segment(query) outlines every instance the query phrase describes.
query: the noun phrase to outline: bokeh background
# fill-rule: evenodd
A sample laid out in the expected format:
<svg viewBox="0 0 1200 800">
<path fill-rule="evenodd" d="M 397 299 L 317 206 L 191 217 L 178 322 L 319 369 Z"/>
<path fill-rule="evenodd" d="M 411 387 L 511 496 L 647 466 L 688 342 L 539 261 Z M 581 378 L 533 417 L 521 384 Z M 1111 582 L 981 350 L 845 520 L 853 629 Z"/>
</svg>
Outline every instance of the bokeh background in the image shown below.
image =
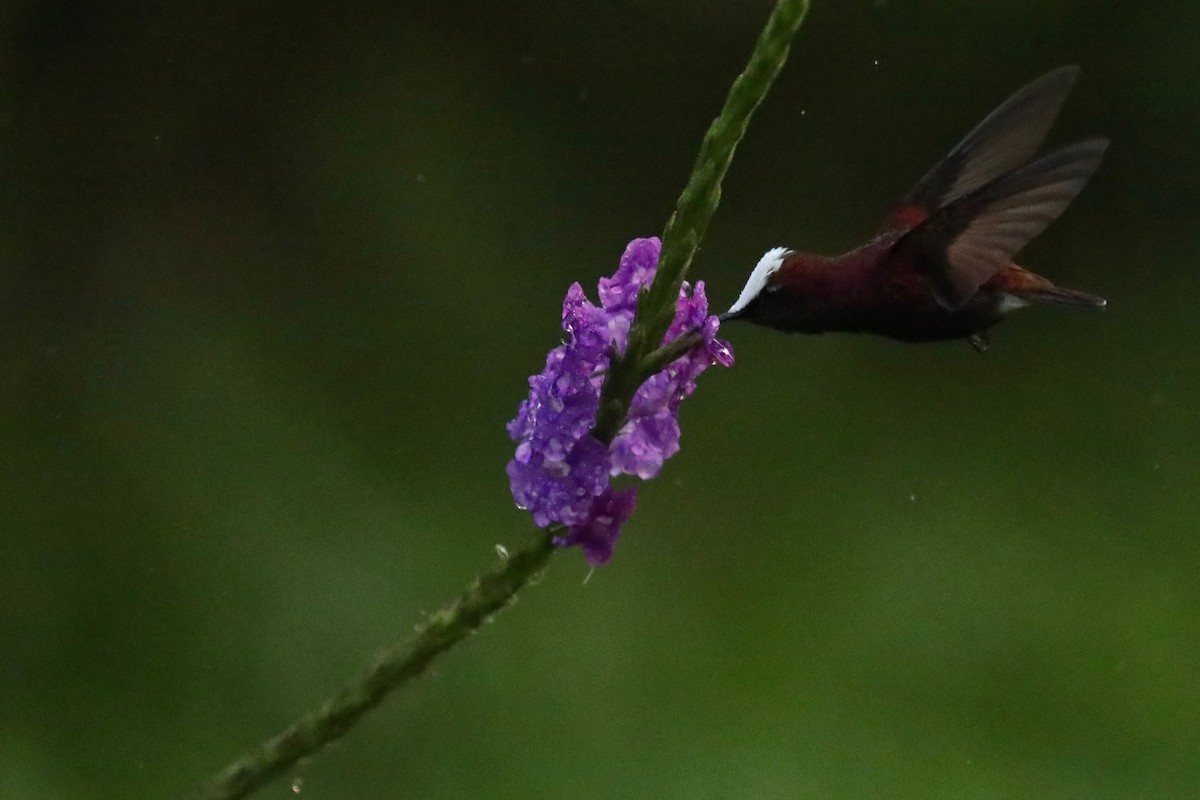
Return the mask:
<svg viewBox="0 0 1200 800">
<path fill-rule="evenodd" d="M 660 232 L 711 120 L 769 11 L 767 2 L 249 3 L 79 3 L 9 0 L 0 7 L 0 798 L 175 797 L 333 692 L 390 643 L 531 530 L 507 494 L 505 425 L 557 332 L 563 290 L 611 272 L 627 239 Z M 1192 798 L 1200 796 L 1200 379 L 1200 277 L 1200 4 L 962 2 L 817 3 L 740 150 L 695 270 L 717 307 L 730 303 L 762 250 L 778 244 L 836 253 L 858 244 L 919 175 L 1002 98 L 1042 71 L 1073 61 L 1085 70 L 1052 141 L 1105 132 L 1115 141 L 1105 166 L 1073 207 L 1021 259 L 1059 282 L 1109 297 L 1104 315 L 1030 311 L 1000 327 L 985 357 L 963 343 L 917 346 L 847 336 L 797 337 L 731 326 L 738 366 L 709 373 L 683 411 L 683 451 L 642 495 L 613 563 L 590 577 L 579 552 L 563 552 L 517 605 L 357 729 L 260 795 L 332 798 Z"/>
</svg>

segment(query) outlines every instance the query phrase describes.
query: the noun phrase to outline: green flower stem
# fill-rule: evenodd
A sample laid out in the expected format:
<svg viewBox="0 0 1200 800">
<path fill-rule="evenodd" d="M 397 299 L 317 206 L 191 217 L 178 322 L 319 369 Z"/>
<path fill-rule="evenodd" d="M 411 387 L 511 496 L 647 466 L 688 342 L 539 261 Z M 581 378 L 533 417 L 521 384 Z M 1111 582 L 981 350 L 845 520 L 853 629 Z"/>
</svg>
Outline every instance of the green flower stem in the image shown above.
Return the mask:
<svg viewBox="0 0 1200 800">
<path fill-rule="evenodd" d="M 737 146 L 744 135 L 752 115 L 766 95 L 786 61 L 791 41 L 809 10 L 809 0 L 778 0 L 755 46 L 744 72 L 734 81 L 723 108 L 706 133 L 690 177 L 662 236 L 663 246 L 654 282 L 639 298 L 635 320 L 624 356 L 613 367 L 604 388 L 594 435 L 602 441 L 610 441 L 619 428 L 628 405 L 641 382 L 647 355 L 658 347 L 673 318 L 680 287 L 720 200 L 722 183 Z"/>
<path fill-rule="evenodd" d="M 691 331 L 680 336 L 646 356 L 642 365 L 641 373 L 648 377 L 661 371 L 673 362 L 694 348 L 702 345 L 703 339 L 699 332 Z"/>
<path fill-rule="evenodd" d="M 692 174 L 663 233 L 663 247 L 654 283 L 640 298 L 626 353 L 613 364 L 605 383 L 594 436 L 608 444 L 620 427 L 633 396 L 646 377 L 658 371 L 700 342 L 697 334 L 688 334 L 665 346 L 658 347 L 673 317 L 680 286 L 720 199 L 722 181 L 752 114 L 765 96 L 786 59 L 791 40 L 808 11 L 809 0 L 778 0 L 743 73 L 735 80 L 722 111 L 706 133 Z M 552 528 L 540 533 L 532 542 L 509 555 L 499 567 L 475 580 L 457 600 L 425 621 L 412 638 L 383 652 L 363 675 L 317 709 L 236 761 L 189 796 L 194 800 L 232 800 L 246 796 L 352 728 L 365 713 L 379 705 L 386 696 L 421 674 L 437 656 L 456 644 L 511 602 L 518 591 L 547 564 L 553 551 L 552 539 L 562 528 Z"/>
<path fill-rule="evenodd" d="M 245 797 L 353 727 L 365 713 L 378 706 L 388 694 L 422 674 L 436 657 L 478 629 L 483 623 L 510 603 L 518 591 L 547 564 L 554 550 L 552 538 L 563 530 L 556 526 L 544 531 L 523 547 L 508 554 L 494 570 L 477 578 L 457 600 L 429 617 L 409 640 L 384 651 L 364 674 L 314 711 L 243 756 L 188 796 L 190 800 L 229 800 Z"/>
<path fill-rule="evenodd" d="M 738 145 L 745 133 L 752 115 L 765 97 L 786 61 L 791 41 L 808 12 L 809 0 L 779 0 L 758 39 L 746 68 L 733 83 L 723 108 L 706 133 L 692 173 L 663 234 L 663 248 L 655 279 L 647 293 L 639 300 L 638 317 L 645 321 L 645 343 L 658 344 L 673 318 L 678 292 L 720 200 L 722 183 Z"/>
</svg>

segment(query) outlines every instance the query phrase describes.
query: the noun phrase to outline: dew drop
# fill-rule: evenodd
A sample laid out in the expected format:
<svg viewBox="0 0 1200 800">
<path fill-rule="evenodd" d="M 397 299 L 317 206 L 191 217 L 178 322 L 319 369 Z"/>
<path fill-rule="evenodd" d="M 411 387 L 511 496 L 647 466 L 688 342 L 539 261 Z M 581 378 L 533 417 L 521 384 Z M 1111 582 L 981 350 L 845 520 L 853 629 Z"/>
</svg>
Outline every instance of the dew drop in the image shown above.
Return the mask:
<svg viewBox="0 0 1200 800">
<path fill-rule="evenodd" d="M 497 543 L 495 546 L 495 551 L 498 557 L 503 560 L 507 561 L 509 557 L 509 552 L 506 547 L 502 544 Z"/>
<path fill-rule="evenodd" d="M 304 781 L 302 777 L 296 776 L 291 783 L 291 791 L 295 794 L 300 794 L 304 787 Z"/>
</svg>

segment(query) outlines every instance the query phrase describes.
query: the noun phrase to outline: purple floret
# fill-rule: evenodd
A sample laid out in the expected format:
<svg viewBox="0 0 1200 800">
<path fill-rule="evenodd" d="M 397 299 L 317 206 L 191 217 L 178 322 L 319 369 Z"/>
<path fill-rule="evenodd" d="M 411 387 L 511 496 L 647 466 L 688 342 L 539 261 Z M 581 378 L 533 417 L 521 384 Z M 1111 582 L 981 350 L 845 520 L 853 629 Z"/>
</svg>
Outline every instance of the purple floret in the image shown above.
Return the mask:
<svg viewBox="0 0 1200 800">
<path fill-rule="evenodd" d="M 622 525 L 632 512 L 637 496 L 632 486 L 614 491 L 609 478 L 627 474 L 647 479 L 657 476 L 665 460 L 679 451 L 680 430 L 677 418 L 680 401 L 694 391 L 696 378 L 713 363 L 730 366 L 734 358 L 728 344 L 715 338 L 720 321 L 709 315 L 702 281 L 691 291 L 686 282 L 681 289 L 676 315 L 662 343 L 698 330 L 703 342 L 644 382 L 633 398 L 625 423 L 608 447 L 592 437 L 603 380 L 612 356 L 625 350 L 639 292 L 652 281 L 662 245 L 656 237 L 629 242 L 615 275 L 599 280 L 600 307 L 590 302 L 578 282 L 570 287 L 564 300 L 562 322 L 567 341 L 549 352 L 544 370 L 529 379 L 530 393 L 507 428 L 518 447 L 506 470 L 517 506 L 530 511 L 539 528 L 558 523 L 569 529 L 554 541 L 561 546 L 581 544 L 591 565 L 607 563 Z"/>
<path fill-rule="evenodd" d="M 600 278 L 598 287 L 600 300 L 604 308 L 611 312 L 628 311 L 631 315 L 636 305 L 638 292 L 644 287 L 649 286 L 655 274 L 661 249 L 661 241 L 655 237 L 632 240 L 627 246 L 621 258 L 617 272 L 610 278 Z"/>
<path fill-rule="evenodd" d="M 715 316 L 707 316 L 707 303 L 703 282 L 699 282 L 691 294 L 686 281 L 681 288 L 676 315 L 663 341 L 668 342 L 694 329 L 700 330 L 704 347 L 696 347 L 647 380 L 636 393 L 627 416 L 628 420 L 612 442 L 612 475 L 629 474 L 645 479 L 656 477 L 665 461 L 679 451 L 680 428 L 677 419 L 680 402 L 695 390 L 697 377 L 713 363 L 732 364 L 732 353 L 727 344 L 714 338 L 720 323 Z"/>
<path fill-rule="evenodd" d="M 564 457 L 555 461 L 529 448 L 523 450 L 519 445 L 517 456 L 508 463 L 507 470 L 514 499 L 518 507 L 531 511 L 536 525 L 546 527 L 554 523 L 577 525 L 586 523 L 590 518 L 594 499 L 608 487 L 609 457 L 607 447 L 589 435 L 583 435 Z"/>
<path fill-rule="evenodd" d="M 591 517 L 586 523 L 570 527 L 566 535 L 555 537 L 554 543 L 559 546 L 581 545 L 588 563 L 593 567 L 603 565 L 609 561 L 624 522 L 630 517 L 636 505 L 636 486 L 627 486 L 617 490 L 608 489 L 596 499 L 592 507 Z"/>
</svg>

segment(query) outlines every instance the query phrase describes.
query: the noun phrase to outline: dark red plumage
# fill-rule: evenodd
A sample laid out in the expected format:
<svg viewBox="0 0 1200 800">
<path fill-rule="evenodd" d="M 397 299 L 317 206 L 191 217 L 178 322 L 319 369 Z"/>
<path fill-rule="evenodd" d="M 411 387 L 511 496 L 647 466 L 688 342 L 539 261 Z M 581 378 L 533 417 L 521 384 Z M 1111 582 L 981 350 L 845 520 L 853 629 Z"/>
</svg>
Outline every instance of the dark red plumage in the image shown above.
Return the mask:
<svg viewBox="0 0 1200 800">
<path fill-rule="evenodd" d="M 877 237 L 851 252 L 832 258 L 775 249 L 765 254 L 725 319 L 741 319 L 785 331 L 811 333 L 834 331 L 871 333 L 911 342 L 966 338 L 983 350 L 986 331 L 1011 311 L 1034 302 L 1093 308 L 1104 307 L 1104 299 L 1061 287 L 1012 263 L 1012 256 L 1064 211 L 1100 163 L 1108 141 L 1098 138 L 1084 140 L 1033 160 L 1079 71 L 1074 67 L 1063 67 L 1036 79 L 1004 102 L 923 177 L 889 217 Z"/>
</svg>

